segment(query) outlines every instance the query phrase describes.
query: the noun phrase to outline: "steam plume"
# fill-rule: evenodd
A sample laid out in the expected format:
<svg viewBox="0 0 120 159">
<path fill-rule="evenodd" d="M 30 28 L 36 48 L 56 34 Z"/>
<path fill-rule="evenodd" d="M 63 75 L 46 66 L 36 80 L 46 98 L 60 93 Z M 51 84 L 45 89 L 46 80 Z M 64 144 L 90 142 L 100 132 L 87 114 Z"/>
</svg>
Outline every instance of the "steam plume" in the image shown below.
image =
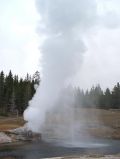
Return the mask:
<svg viewBox="0 0 120 159">
<path fill-rule="evenodd" d="M 37 0 L 36 3 L 38 11 L 42 18 L 39 30 L 47 37 L 41 49 L 43 56 L 43 76 L 42 81 L 35 95 L 29 104 L 29 107 L 25 110 L 24 114 L 24 118 L 28 123 L 28 127 L 34 131 L 40 132 L 43 124 L 45 120 L 46 113 L 53 107 L 59 98 L 61 92 L 63 88 L 70 83 L 72 79 L 79 70 L 82 59 L 83 54 L 86 50 L 85 43 L 84 45 L 83 39 L 84 33 L 90 29 L 94 24 L 96 17 L 96 5 L 95 0 L 74 0 L 76 1 L 70 0 Z"/>
</svg>

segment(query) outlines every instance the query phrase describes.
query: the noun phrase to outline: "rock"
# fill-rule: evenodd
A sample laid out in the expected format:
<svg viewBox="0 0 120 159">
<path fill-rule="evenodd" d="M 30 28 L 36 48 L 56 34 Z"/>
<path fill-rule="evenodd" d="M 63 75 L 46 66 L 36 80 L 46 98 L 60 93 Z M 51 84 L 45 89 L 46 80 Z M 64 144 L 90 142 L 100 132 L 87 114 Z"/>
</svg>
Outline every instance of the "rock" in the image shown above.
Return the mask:
<svg viewBox="0 0 120 159">
<path fill-rule="evenodd" d="M 23 126 L 25 127 L 22 127 L 15 129 L 7 131 L 6 133 L 10 135 L 8 136 L 11 136 L 13 140 L 20 140 L 25 141 L 30 140 L 28 141 L 37 140 L 41 140 L 41 134 L 39 133 L 32 132 L 32 131 L 27 129 L 27 127 Z"/>
<path fill-rule="evenodd" d="M 8 143 L 12 142 L 12 141 L 11 137 L 10 137 L 4 133 L 2 132 L 0 132 L 0 144 L 4 143 Z"/>
<path fill-rule="evenodd" d="M 29 131 L 26 127 L 20 127 L 15 129 L 9 130 L 7 131 L 10 133 L 22 135 Z"/>
</svg>

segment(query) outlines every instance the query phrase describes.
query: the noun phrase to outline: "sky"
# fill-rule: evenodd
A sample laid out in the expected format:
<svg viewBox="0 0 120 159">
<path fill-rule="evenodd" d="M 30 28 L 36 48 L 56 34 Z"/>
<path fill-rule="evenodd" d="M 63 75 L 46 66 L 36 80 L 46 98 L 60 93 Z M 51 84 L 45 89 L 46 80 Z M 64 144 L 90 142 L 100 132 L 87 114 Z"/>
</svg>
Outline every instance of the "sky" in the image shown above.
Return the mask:
<svg viewBox="0 0 120 159">
<path fill-rule="evenodd" d="M 4 70 L 5 73 L 9 73 L 10 68 L 14 74 L 18 74 L 21 76 L 25 76 L 27 72 L 31 74 L 32 74 L 37 70 L 39 69 L 39 61 L 40 55 L 38 47 L 39 47 L 39 40 L 40 40 L 36 32 L 37 25 L 38 19 L 39 21 L 39 16 L 37 13 L 35 6 L 35 1 L 33 0 L 0 0 L 0 70 Z"/>
<path fill-rule="evenodd" d="M 3 70 L 6 74 L 11 69 L 14 74 L 18 74 L 23 77 L 27 72 L 33 74 L 36 70 L 40 70 L 41 66 L 40 67 L 40 62 L 41 56 L 39 48 L 42 42 L 42 37 L 38 36 L 37 29 L 39 22 L 40 18 L 40 14 L 38 14 L 36 5 L 35 0 L 0 0 L 0 71 Z M 120 81 L 120 20 L 120 0 L 96 0 L 98 5 L 98 11 L 99 19 L 96 26 L 84 35 L 84 42 L 86 46 L 86 51 L 83 56 L 83 60 L 79 71 L 75 77 L 74 82 L 76 85 L 80 85 L 83 88 L 89 88 L 93 85 L 99 84 L 104 88 L 111 87 Z"/>
<path fill-rule="evenodd" d="M 86 89 L 91 87 L 91 85 L 95 85 L 100 83 L 100 84 L 104 90 L 107 86 L 108 87 L 112 88 L 117 82 L 120 82 L 120 31 L 120 1 L 118 0 L 97 0 L 98 4 L 98 12 L 99 16 L 98 25 L 94 27 L 92 31 L 89 34 L 88 32 L 85 39 L 86 47 L 87 49 L 85 55 L 84 53 L 84 58 L 83 63 L 78 74 L 78 78 L 81 84 L 81 87 L 86 88 Z"/>
</svg>

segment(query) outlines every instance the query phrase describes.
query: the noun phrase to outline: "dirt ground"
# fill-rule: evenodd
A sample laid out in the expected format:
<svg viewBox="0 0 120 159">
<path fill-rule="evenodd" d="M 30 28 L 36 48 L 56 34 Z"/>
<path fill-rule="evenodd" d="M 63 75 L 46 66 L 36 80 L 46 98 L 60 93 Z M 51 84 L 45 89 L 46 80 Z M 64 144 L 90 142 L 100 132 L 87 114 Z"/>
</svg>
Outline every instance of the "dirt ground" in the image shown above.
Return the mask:
<svg viewBox="0 0 120 159">
<path fill-rule="evenodd" d="M 90 109 L 78 108 L 71 111 L 68 111 L 68 110 L 61 113 L 59 110 L 57 113 L 57 111 L 47 115 L 45 123 L 46 133 L 49 129 L 49 134 L 51 131 L 51 136 L 55 137 L 54 131 L 51 130 L 53 125 L 53 127 L 57 127 L 57 135 L 61 135 L 62 131 L 64 135 L 69 129 L 69 126 L 71 130 L 71 128 L 69 125 L 72 123 L 80 125 L 80 127 L 76 130 L 80 131 L 78 132 L 85 135 L 84 136 L 88 134 L 91 136 L 99 138 L 107 138 L 116 139 L 120 139 L 120 110 L 111 110 L 93 109 L 92 108 Z M 60 129 L 58 129 L 62 127 L 58 127 L 59 125 L 64 126 L 64 130 Z M 45 130 L 44 133 L 45 135 Z M 59 133 L 60 131 L 60 134 Z"/>
<path fill-rule="evenodd" d="M 58 158 L 48 158 L 51 159 L 120 159 L 120 157 L 113 156 L 109 157 L 111 156 L 107 156 L 103 157 L 94 158 L 88 157 L 81 157 L 77 158 L 79 157 L 75 158 L 70 158 L 72 157 L 68 158 L 69 157 L 65 158 L 60 158 L 62 157 Z M 16 159 L 14 158 L 2 158 L 5 159 Z M 47 157 L 46 159 L 48 159 Z"/>
<path fill-rule="evenodd" d="M 52 159 L 120 159 L 120 156 L 101 156 L 103 157 L 99 156 L 92 156 L 94 157 L 86 156 L 83 156 L 79 157 L 59 157 L 49 158 Z M 47 159 L 47 158 L 46 157 L 46 159 Z"/>
<path fill-rule="evenodd" d="M 95 109 L 97 110 L 92 110 L 96 112 L 94 113 L 98 115 L 98 122 L 102 125 L 99 127 L 94 127 L 89 129 L 89 130 L 94 136 L 101 137 L 116 139 L 120 139 L 120 110 L 103 110 Z M 94 124 L 94 121 L 93 122 Z"/>
<path fill-rule="evenodd" d="M 91 109 L 87 109 L 87 112 L 86 109 L 83 109 L 79 111 L 77 109 L 77 113 L 75 117 L 75 118 L 81 122 L 82 122 L 83 118 L 85 118 L 87 123 L 89 127 L 89 131 L 91 134 L 92 135 L 98 137 L 107 138 L 120 139 L 120 110 L 109 110 Z M 24 122 L 23 117 L 17 117 L 19 118 L 13 117 L 0 117 L 0 131 L 5 131 L 7 130 L 16 128 L 24 125 L 25 121 Z M 54 120 L 58 121 L 57 120 L 56 114 L 53 118 L 52 116 L 51 122 L 49 118 L 49 120 L 48 125 L 49 123 L 50 122 L 54 123 L 53 119 Z"/>
<path fill-rule="evenodd" d="M 90 124 L 89 131 L 93 136 L 101 137 L 104 138 L 104 137 L 107 138 L 120 139 L 120 110 L 107 110 L 91 109 L 87 110 L 87 111 L 85 109 L 81 110 L 80 109 L 80 113 L 77 109 L 77 115 L 75 116 L 76 118 L 77 119 L 82 121 L 83 116 L 87 117 L 86 118 L 86 122 L 87 122 L 89 126 Z M 5 131 L 7 130 L 16 128 L 24 125 L 25 121 L 24 122 L 23 117 L 17 117 L 19 118 L 13 117 L 0 117 L 0 131 Z M 120 159 L 120 153 L 119 155 L 111 156 L 88 156 L 66 157 L 50 158 L 53 159 Z M 51 120 L 52 123 L 54 119 L 55 121 L 57 117 L 55 115 Z M 2 158 L 5 159 L 13 159 L 15 158 L 8 157 L 6 158 Z M 102 126 L 98 127 L 98 120 L 100 125 L 100 122 Z M 85 113 L 87 112 L 87 114 Z M 96 117 L 97 115 L 97 119 Z"/>
<path fill-rule="evenodd" d="M 120 159 L 120 155 L 110 155 L 106 156 L 88 156 L 74 157 L 69 156 L 71 157 L 60 157 L 46 158 L 43 159 Z M 2 158 L 5 159 L 16 159 L 14 158 L 8 157 L 6 158 Z"/>
<path fill-rule="evenodd" d="M 0 117 L 0 131 L 5 131 L 10 129 L 14 129 L 24 125 L 25 122 L 24 121 L 22 117 L 17 117 L 19 118 L 13 117 Z"/>
</svg>

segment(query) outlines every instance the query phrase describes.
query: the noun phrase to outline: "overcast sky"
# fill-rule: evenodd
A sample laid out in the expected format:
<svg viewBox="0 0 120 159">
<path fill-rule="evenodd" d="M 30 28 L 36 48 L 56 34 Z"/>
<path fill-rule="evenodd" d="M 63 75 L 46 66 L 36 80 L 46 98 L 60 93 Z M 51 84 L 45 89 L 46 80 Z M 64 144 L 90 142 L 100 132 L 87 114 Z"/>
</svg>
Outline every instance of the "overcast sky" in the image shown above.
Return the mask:
<svg viewBox="0 0 120 159">
<path fill-rule="evenodd" d="M 0 0 L 0 71 L 3 70 L 7 73 L 11 69 L 15 73 L 24 76 L 27 72 L 31 74 L 40 69 L 40 63 L 39 61 L 40 57 L 40 53 L 39 49 L 38 49 L 42 39 L 37 35 L 36 30 L 40 17 L 37 12 L 36 5 L 34 0 Z M 83 57 L 83 62 L 80 71 L 75 79 L 75 83 L 80 84 L 84 88 L 90 87 L 91 85 L 99 83 L 101 84 L 103 88 L 108 87 L 106 86 L 112 87 L 116 82 L 120 81 L 120 0 L 97 0 L 98 6 L 98 13 L 100 16 L 97 27 L 96 25 L 84 38 L 86 46 L 86 52 Z"/>
<path fill-rule="evenodd" d="M 78 74 L 79 80 L 80 78 L 81 87 L 86 88 L 90 88 L 92 84 L 93 85 L 100 83 L 100 85 L 104 88 L 108 87 L 112 88 L 116 83 L 116 82 L 120 82 L 120 1 L 118 0 L 97 0 L 98 4 L 98 13 L 100 17 L 99 16 L 98 25 L 94 28 L 93 28 L 91 32 L 86 35 L 85 41 L 87 48 L 87 50 L 85 54 L 84 53 L 84 58 L 82 66 L 79 73 Z"/>
<path fill-rule="evenodd" d="M 40 54 L 38 48 L 39 44 L 39 40 L 37 35 L 36 32 L 37 23 L 39 19 L 39 15 L 37 13 L 34 0 L 1 0 L 0 3 L 0 70 L 4 70 L 6 73 L 11 69 L 13 72 L 23 76 L 28 72 L 28 73 L 33 74 L 37 69 L 38 71 L 39 58 Z"/>
</svg>

